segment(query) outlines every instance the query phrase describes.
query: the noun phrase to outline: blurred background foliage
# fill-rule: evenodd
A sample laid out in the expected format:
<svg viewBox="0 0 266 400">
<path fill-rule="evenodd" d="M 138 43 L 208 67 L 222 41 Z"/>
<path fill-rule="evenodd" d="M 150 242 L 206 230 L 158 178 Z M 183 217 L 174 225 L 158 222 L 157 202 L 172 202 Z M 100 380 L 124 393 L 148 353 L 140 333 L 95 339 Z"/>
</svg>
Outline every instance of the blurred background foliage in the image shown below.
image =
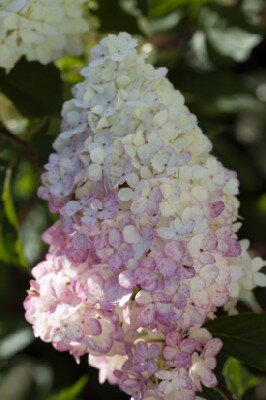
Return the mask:
<svg viewBox="0 0 266 400">
<path fill-rule="evenodd" d="M 266 4 L 263 0 L 100 0 L 96 3 L 90 0 L 92 31 L 88 38 L 84 57 L 67 57 L 60 60 L 54 65 L 45 66 L 22 59 L 8 75 L 0 68 L 0 319 L 0 400 L 103 400 L 128 399 L 118 389 L 107 384 L 99 385 L 97 381 L 97 371 L 88 367 L 86 357 L 78 367 L 69 355 L 55 351 L 51 346 L 33 338 L 30 328 L 25 321 L 22 303 L 27 290 L 31 267 L 43 258 L 46 249 L 40 239 L 41 232 L 52 223 L 55 217 L 49 213 L 46 204 L 37 198 L 36 193 L 40 180 L 40 175 L 52 149 L 52 143 L 60 128 L 60 111 L 63 102 L 71 97 L 71 86 L 80 80 L 79 71 L 86 63 L 89 50 L 105 33 L 125 30 L 139 37 L 141 50 L 146 53 L 153 65 L 169 67 L 169 79 L 184 94 L 188 106 L 197 116 L 201 127 L 213 142 L 213 152 L 229 168 L 237 171 L 240 181 L 240 216 L 244 222 L 240 232 L 240 238 L 249 237 L 253 255 L 266 256 L 264 241 L 266 222 L 266 134 Z M 226 399 L 261 400 L 266 399 L 266 380 L 264 375 L 232 358 L 225 360 L 221 354 L 218 365 L 218 374 L 222 389 L 219 393 L 207 391 L 203 394 L 208 399 Z M 260 311 L 266 308 L 265 289 L 256 289 L 254 298 L 242 306 L 245 311 L 252 307 Z"/>
</svg>

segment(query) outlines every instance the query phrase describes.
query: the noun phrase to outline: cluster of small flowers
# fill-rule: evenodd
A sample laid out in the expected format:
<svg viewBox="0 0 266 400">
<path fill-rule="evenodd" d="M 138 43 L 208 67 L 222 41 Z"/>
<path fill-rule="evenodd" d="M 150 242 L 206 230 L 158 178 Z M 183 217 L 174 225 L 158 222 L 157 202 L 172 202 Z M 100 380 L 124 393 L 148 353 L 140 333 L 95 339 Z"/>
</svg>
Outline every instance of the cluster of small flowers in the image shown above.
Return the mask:
<svg viewBox="0 0 266 400">
<path fill-rule="evenodd" d="M 34 278 L 25 303 L 26 317 L 33 326 L 34 334 L 61 351 L 68 350 L 78 361 L 80 356 L 89 353 L 89 364 L 100 368 L 100 380 L 115 383 L 134 399 L 158 400 L 162 398 L 190 400 L 201 399 L 195 395 L 202 390 L 202 384 L 208 387 L 217 385 L 213 370 L 216 364 L 215 357 L 223 344 L 200 325 L 210 318 L 214 318 L 217 308 L 225 306 L 232 311 L 243 288 L 251 289 L 257 284 L 265 284 L 265 280 L 259 270 L 264 264 L 260 259 L 251 260 L 246 250 L 246 243 L 237 241 L 238 182 L 235 173 L 227 170 L 210 154 L 211 144 L 197 125 L 197 121 L 184 104 L 184 99 L 165 77 L 167 71 L 163 68 L 156 69 L 146 62 L 144 55 L 136 51 L 137 41 L 124 32 L 117 36 L 109 35 L 92 49 L 90 65 L 81 72 L 86 79 L 75 87 L 74 98 L 63 105 L 62 131 L 54 143 L 55 153 L 51 155 L 42 178 L 44 184 L 39 191 L 40 197 L 48 201 L 51 211 L 60 213 L 60 220 L 43 234 L 43 239 L 50 247 L 46 260 L 33 269 Z"/>
<path fill-rule="evenodd" d="M 8 70 L 12 68 L 21 56 L 25 56 L 30 61 L 37 60 L 44 64 L 46 64 L 59 58 L 63 55 L 68 54 L 79 55 L 82 51 L 82 36 L 87 32 L 89 27 L 84 15 L 86 14 L 85 7 L 86 0 L 3 0 L 0 6 L 0 66 Z"/>
</svg>

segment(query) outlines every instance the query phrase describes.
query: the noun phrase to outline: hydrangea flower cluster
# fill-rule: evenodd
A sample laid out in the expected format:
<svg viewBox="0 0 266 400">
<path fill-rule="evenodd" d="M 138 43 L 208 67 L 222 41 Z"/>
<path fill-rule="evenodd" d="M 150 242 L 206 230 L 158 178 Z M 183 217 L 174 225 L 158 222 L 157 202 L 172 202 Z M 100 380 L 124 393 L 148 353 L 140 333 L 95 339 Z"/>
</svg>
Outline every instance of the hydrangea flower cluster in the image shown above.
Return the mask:
<svg viewBox="0 0 266 400">
<path fill-rule="evenodd" d="M 7 69 L 11 69 L 22 55 L 26 56 L 29 61 L 37 60 L 44 64 L 48 63 L 59 58 L 65 54 L 70 54 L 77 55 L 81 53 L 83 48 L 82 43 L 82 37 L 89 27 L 85 15 L 85 6 L 86 0 L 2 0 L 0 6 L 0 66 Z"/>
<path fill-rule="evenodd" d="M 60 219 L 44 233 L 43 238 L 50 247 L 47 258 L 33 269 L 33 279 L 25 304 L 27 320 L 33 325 L 35 335 L 52 344 L 58 351 L 69 351 L 78 361 L 81 356 L 89 353 L 89 364 L 100 369 L 100 381 L 108 380 L 115 383 L 135 400 L 173 400 L 177 399 L 188 400 L 201 399 L 195 394 L 202 391 L 202 385 L 213 387 L 217 382 L 213 371 L 216 364 L 215 357 L 222 345 L 220 339 L 213 338 L 202 325 L 207 319 L 214 318 L 218 307 L 226 307 L 232 313 L 238 298 L 244 289 L 250 290 L 257 284 L 265 285 L 265 278 L 259 271 L 263 264 L 262 260 L 249 258 L 246 242 L 237 241 L 238 181 L 235 173 L 224 168 L 211 153 L 211 144 L 197 125 L 197 121 L 184 104 L 184 98 L 165 77 L 167 70 L 163 68 L 156 69 L 146 62 L 146 56 L 136 51 L 137 41 L 126 33 L 108 36 L 92 49 L 90 63 L 82 72 L 85 80 L 75 86 L 73 99 L 63 105 L 62 131 L 54 143 L 55 153 L 51 155 L 42 178 L 43 185 L 39 190 L 39 196 L 48 201 L 51 211 L 60 213 Z"/>
</svg>

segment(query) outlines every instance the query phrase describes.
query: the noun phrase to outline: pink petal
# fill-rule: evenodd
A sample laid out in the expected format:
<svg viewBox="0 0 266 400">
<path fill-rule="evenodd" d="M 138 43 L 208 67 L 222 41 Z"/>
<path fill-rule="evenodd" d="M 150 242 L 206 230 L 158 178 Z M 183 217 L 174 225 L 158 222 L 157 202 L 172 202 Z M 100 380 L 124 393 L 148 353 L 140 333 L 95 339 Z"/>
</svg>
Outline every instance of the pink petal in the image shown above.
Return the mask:
<svg viewBox="0 0 266 400">
<path fill-rule="evenodd" d="M 183 243 L 179 240 L 172 240 L 165 245 L 165 253 L 167 256 L 167 257 L 171 258 L 177 262 L 179 262 L 182 258 L 185 252 L 185 247 Z"/>
<path fill-rule="evenodd" d="M 194 339 L 190 338 L 187 338 L 183 340 L 182 341 L 180 344 L 180 349 L 184 352 L 190 353 L 190 354 L 195 350 L 196 346 L 196 341 Z"/>
<path fill-rule="evenodd" d="M 93 318 L 89 319 L 88 319 L 85 324 L 86 330 L 88 334 L 96 336 L 101 334 L 102 332 L 102 328 L 100 323 L 97 319 Z"/>
<path fill-rule="evenodd" d="M 73 216 L 78 211 L 81 209 L 81 205 L 79 201 L 69 201 L 65 206 L 64 208 L 65 212 L 68 216 Z"/>
<path fill-rule="evenodd" d="M 221 349 L 223 345 L 222 341 L 218 338 L 213 338 L 215 339 L 211 339 L 207 344 L 204 350 L 204 357 L 212 357 L 217 355 Z"/>
<path fill-rule="evenodd" d="M 159 263 L 158 266 L 158 268 L 160 272 L 163 276 L 170 277 L 174 275 L 176 273 L 177 269 L 177 265 L 175 261 L 174 261 L 170 258 L 162 258 Z"/>
<path fill-rule="evenodd" d="M 179 345 L 181 341 L 181 336 L 179 332 L 175 331 L 174 331 L 167 334 L 165 339 L 167 344 L 170 346 L 175 347 Z"/>
<path fill-rule="evenodd" d="M 226 256 L 231 257 L 238 257 L 241 253 L 241 246 L 239 242 L 235 239 L 231 239 L 229 243 L 229 249 L 227 253 L 226 252 Z"/>
<path fill-rule="evenodd" d="M 119 283 L 122 287 L 127 289 L 131 289 L 136 285 L 136 281 L 135 280 L 133 271 L 126 270 L 126 271 L 121 272 L 119 275 Z"/>
<path fill-rule="evenodd" d="M 199 291 L 194 293 L 193 296 L 193 300 L 196 306 L 203 309 L 208 309 L 208 308 L 210 305 L 210 299 L 209 295 L 207 291 L 203 290 L 204 291 Z"/>
<path fill-rule="evenodd" d="M 212 286 L 208 288 L 208 291 L 212 302 L 215 306 L 220 307 L 224 305 L 228 299 L 229 295 L 227 288 L 224 286 L 219 285 L 217 284 L 213 284 Z"/>
<path fill-rule="evenodd" d="M 195 269 L 192 267 L 179 267 L 177 270 L 177 272 L 178 276 L 182 279 L 189 279 L 194 277 L 195 275 Z"/>
<path fill-rule="evenodd" d="M 147 305 L 149 306 L 143 307 L 145 308 L 141 311 L 140 318 L 144 326 L 146 326 L 153 325 L 155 320 L 155 306 L 152 304 Z"/>
<path fill-rule="evenodd" d="M 165 346 L 163 350 L 163 354 L 164 358 L 168 361 L 173 361 L 175 358 L 177 354 L 178 350 L 177 348 L 174 348 L 170 346 Z"/>
<path fill-rule="evenodd" d="M 218 202 L 211 203 L 209 204 L 209 208 L 210 216 L 213 218 L 215 218 L 219 216 L 223 211 L 225 207 L 225 206 L 223 201 L 216 201 Z"/>
<path fill-rule="evenodd" d="M 167 395 L 171 393 L 173 389 L 172 386 L 172 384 L 166 381 L 161 381 L 163 382 L 160 382 L 159 386 L 159 390 L 163 395 Z"/>
</svg>

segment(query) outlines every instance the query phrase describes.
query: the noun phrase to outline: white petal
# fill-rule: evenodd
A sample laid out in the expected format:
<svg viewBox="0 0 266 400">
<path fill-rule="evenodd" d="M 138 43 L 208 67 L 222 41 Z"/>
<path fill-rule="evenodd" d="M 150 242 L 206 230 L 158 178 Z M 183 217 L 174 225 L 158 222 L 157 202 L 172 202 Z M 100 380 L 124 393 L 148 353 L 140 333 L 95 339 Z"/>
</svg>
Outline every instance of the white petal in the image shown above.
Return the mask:
<svg viewBox="0 0 266 400">
<path fill-rule="evenodd" d="M 264 273 L 260 272 L 256 272 L 254 275 L 253 279 L 255 284 L 260 287 L 266 287 L 266 275 Z"/>
<path fill-rule="evenodd" d="M 137 229 L 134 225 L 127 225 L 123 230 L 123 234 L 124 240 L 128 243 L 132 243 L 130 244 L 137 243 L 141 240 L 141 237 Z"/>
</svg>

